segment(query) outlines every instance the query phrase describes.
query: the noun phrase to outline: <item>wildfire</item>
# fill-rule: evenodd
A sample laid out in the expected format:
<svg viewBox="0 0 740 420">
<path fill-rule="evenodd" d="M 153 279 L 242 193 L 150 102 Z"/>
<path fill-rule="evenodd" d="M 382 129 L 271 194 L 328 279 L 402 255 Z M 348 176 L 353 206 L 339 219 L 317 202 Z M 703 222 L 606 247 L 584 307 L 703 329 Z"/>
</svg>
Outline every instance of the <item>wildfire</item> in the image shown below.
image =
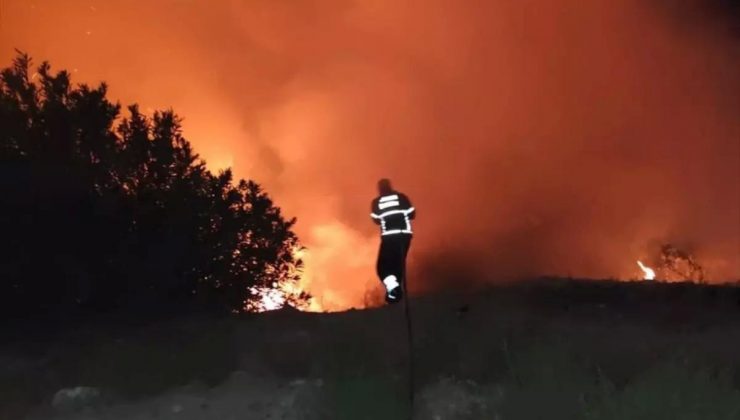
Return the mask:
<svg viewBox="0 0 740 420">
<path fill-rule="evenodd" d="M 265 312 L 280 309 L 286 304 L 286 296 L 277 283 L 273 283 L 272 287 L 253 287 L 249 290 L 258 298 L 255 302 L 247 304 L 247 310 L 254 312 Z"/>
<path fill-rule="evenodd" d="M 245 303 L 245 310 L 249 312 L 254 312 L 261 313 L 280 309 L 288 305 L 305 312 L 319 312 L 323 311 L 320 306 L 313 297 L 303 298 L 304 293 L 298 284 L 294 281 L 285 280 L 278 283 L 274 283 L 270 286 L 252 287 L 250 289 L 254 297 Z"/>
<path fill-rule="evenodd" d="M 245 303 L 244 310 L 251 312 L 264 312 L 279 309 L 287 305 L 305 312 L 332 312 L 371 307 L 376 304 L 378 282 L 374 279 L 373 266 L 376 241 L 361 234 L 350 227 L 338 221 L 317 222 L 302 234 L 308 248 L 296 248 L 293 252 L 295 259 L 303 261 L 303 267 L 287 276 L 298 280 L 286 280 L 250 289 L 253 297 Z M 311 296 L 306 299 L 307 294 Z"/>
<path fill-rule="evenodd" d="M 288 305 L 302 311 L 311 312 L 319 312 L 323 310 L 316 300 L 311 297 L 305 297 L 304 291 L 300 284 L 303 276 L 301 270 L 296 267 L 295 272 L 289 274 L 290 278 L 299 277 L 298 281 L 290 280 L 286 279 L 279 282 L 274 282 L 269 286 L 254 286 L 250 288 L 253 298 L 245 303 L 244 309 L 249 312 L 254 312 L 261 313 L 280 309 Z M 293 255 L 296 260 L 303 260 L 306 255 L 305 249 L 299 248 L 293 249 Z"/>
<path fill-rule="evenodd" d="M 645 265 L 640 261 L 638 259 L 637 263 L 641 269 L 644 273 L 644 280 L 654 280 L 656 276 L 655 271 L 651 268 Z"/>
</svg>

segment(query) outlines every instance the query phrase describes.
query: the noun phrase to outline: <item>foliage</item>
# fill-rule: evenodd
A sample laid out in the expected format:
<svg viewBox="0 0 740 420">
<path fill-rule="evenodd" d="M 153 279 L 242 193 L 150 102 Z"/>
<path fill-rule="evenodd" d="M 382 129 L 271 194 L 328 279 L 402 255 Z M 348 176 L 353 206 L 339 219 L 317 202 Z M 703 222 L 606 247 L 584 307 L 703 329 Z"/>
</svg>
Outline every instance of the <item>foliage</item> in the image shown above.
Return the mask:
<svg viewBox="0 0 740 420">
<path fill-rule="evenodd" d="M 299 243 L 292 229 L 296 219 L 286 219 L 264 190 L 255 181 L 235 180 L 230 170 L 212 174 L 182 135 L 181 120 L 171 109 L 145 116 L 136 105 L 129 106 L 124 117 L 120 105 L 107 100 L 107 86 L 72 85 L 68 71 L 52 72 L 49 63 L 42 63 L 34 73 L 30 58 L 21 52 L 10 67 L 0 72 L 0 144 L 3 247 L 0 251 L 0 302 L 3 309 L 12 313 L 85 308 L 162 308 L 196 302 L 233 310 L 242 308 L 251 287 L 294 280 L 302 263 L 292 255 Z"/>
</svg>

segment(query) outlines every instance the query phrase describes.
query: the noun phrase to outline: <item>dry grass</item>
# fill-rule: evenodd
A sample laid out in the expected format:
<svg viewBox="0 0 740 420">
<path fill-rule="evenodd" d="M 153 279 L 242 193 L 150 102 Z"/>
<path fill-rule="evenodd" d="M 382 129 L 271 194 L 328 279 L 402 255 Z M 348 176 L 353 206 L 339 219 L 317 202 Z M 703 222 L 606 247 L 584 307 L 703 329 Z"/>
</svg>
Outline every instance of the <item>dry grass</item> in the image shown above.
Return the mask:
<svg viewBox="0 0 740 420">
<path fill-rule="evenodd" d="M 575 281 L 550 279 L 495 288 L 470 294 L 423 297 L 413 301 L 416 378 L 419 412 L 446 410 L 443 418 L 540 419 L 557 420 L 740 419 L 740 361 L 736 351 L 740 346 L 740 290 L 736 287 Z M 195 319 L 170 321 L 139 328 L 93 328 L 33 341 L 18 340 L 4 345 L 0 352 L 8 360 L 25 360 L 25 367 L 0 371 L 1 418 L 18 418 L 31 407 L 38 407 L 62 386 L 95 385 L 123 400 L 145 399 L 164 390 L 196 381 L 207 385 L 221 382 L 233 369 L 290 380 L 297 377 L 322 378 L 326 384 L 321 402 L 322 418 L 405 418 L 406 353 L 405 330 L 400 305 L 369 311 L 355 311 L 339 314 L 304 314 L 288 311 L 228 320 Z M 468 401 L 486 402 L 473 407 Z M 35 347 L 36 353 L 21 351 Z"/>
</svg>

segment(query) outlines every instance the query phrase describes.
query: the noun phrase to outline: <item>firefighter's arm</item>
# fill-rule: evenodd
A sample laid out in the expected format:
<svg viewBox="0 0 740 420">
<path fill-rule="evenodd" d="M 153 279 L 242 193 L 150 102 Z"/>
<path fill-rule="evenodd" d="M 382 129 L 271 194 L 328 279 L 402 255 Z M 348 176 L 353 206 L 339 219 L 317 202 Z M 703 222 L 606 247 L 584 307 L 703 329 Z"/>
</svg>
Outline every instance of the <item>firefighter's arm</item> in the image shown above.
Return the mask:
<svg viewBox="0 0 740 420">
<path fill-rule="evenodd" d="M 373 221 L 376 225 L 380 225 L 381 221 L 379 216 L 376 212 L 377 209 L 376 200 L 371 201 L 371 217 Z"/>
<path fill-rule="evenodd" d="M 403 195 L 403 198 L 405 206 L 408 212 L 408 215 L 409 219 L 414 220 L 416 215 L 416 211 L 411 202 L 406 195 Z"/>
</svg>

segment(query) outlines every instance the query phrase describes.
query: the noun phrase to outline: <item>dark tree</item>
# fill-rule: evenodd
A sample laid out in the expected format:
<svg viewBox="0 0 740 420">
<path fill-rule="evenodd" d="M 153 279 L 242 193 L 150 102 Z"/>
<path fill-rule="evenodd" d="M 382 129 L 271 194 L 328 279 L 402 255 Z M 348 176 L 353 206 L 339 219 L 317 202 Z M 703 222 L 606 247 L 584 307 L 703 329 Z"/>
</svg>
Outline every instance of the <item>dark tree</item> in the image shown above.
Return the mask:
<svg viewBox="0 0 740 420">
<path fill-rule="evenodd" d="M 151 117 L 143 115 L 135 105 L 128 107 L 128 116 L 121 116 L 120 106 L 106 99 L 106 84 L 93 88 L 86 85 L 72 86 L 68 72 L 53 73 L 45 62 L 32 74 L 30 57 L 19 53 L 12 66 L 0 72 L 0 181 L 2 244 L 0 251 L 0 303 L 3 311 L 17 314 L 41 311 L 50 313 L 81 309 L 164 308 L 180 305 L 203 304 L 238 310 L 250 296 L 250 287 L 295 280 L 302 263 L 292 255 L 299 243 L 291 229 L 296 220 L 286 220 L 267 194 L 254 181 L 234 180 L 229 170 L 213 175 L 182 135 L 180 121 L 172 111 L 157 112 Z"/>
</svg>

